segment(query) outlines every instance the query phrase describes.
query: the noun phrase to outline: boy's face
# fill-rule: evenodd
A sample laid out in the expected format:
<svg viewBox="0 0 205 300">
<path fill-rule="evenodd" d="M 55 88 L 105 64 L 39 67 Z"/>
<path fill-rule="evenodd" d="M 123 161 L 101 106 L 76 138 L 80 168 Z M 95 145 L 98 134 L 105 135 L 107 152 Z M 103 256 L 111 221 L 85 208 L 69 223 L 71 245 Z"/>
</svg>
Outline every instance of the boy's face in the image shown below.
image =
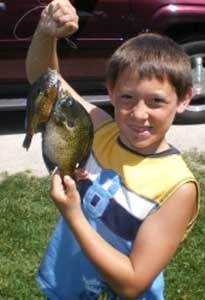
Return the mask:
<svg viewBox="0 0 205 300">
<path fill-rule="evenodd" d="M 108 88 L 111 101 L 115 109 L 115 119 L 118 125 L 120 132 L 120 137 L 122 142 L 131 149 L 143 154 L 150 154 L 160 152 L 169 148 L 165 138 L 165 134 L 173 122 L 176 112 L 180 113 L 183 112 L 189 103 L 191 96 L 191 90 L 187 92 L 187 94 L 179 103 L 176 93 L 174 89 L 166 79 L 162 82 L 155 78 L 139 80 L 136 74 L 125 69 L 117 81 L 114 88 Z"/>
</svg>

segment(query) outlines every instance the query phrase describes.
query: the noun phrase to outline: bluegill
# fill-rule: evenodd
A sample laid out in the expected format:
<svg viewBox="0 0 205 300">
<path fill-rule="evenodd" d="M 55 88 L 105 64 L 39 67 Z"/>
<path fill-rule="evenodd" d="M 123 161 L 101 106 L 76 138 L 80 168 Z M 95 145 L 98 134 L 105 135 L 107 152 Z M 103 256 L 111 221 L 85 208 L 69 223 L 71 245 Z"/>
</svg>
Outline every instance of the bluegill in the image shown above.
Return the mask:
<svg viewBox="0 0 205 300">
<path fill-rule="evenodd" d="M 86 161 L 90 153 L 93 140 L 93 124 L 89 114 L 82 105 L 66 92 L 61 92 L 55 104 L 51 115 L 45 127 L 43 134 L 42 144 L 43 148 L 43 155 L 48 168 L 50 165 L 57 166 L 62 176 L 69 173 L 72 177 L 74 169 Z"/>
<path fill-rule="evenodd" d="M 42 152 L 45 164 L 50 172 L 57 166 L 61 174 L 69 174 L 73 177 L 73 172 L 76 167 L 83 164 L 88 157 L 91 150 L 93 138 L 93 124 L 89 114 L 84 107 L 67 92 L 63 91 L 57 70 L 49 70 L 41 76 L 32 86 L 28 97 L 26 118 L 27 118 L 26 136 L 23 143 L 23 146 L 28 149 L 30 145 L 33 136 L 41 124 L 42 140 Z"/>
<path fill-rule="evenodd" d="M 25 138 L 23 142 L 23 146 L 28 150 L 30 146 L 33 136 L 42 124 L 44 124 L 49 118 L 53 108 L 53 106 L 57 98 L 58 90 L 59 89 L 58 84 L 59 84 L 58 77 L 58 73 L 56 70 L 48 69 L 48 71 L 43 74 L 40 78 L 35 81 L 31 87 L 30 92 L 27 99 L 26 116 L 26 134 Z"/>
</svg>

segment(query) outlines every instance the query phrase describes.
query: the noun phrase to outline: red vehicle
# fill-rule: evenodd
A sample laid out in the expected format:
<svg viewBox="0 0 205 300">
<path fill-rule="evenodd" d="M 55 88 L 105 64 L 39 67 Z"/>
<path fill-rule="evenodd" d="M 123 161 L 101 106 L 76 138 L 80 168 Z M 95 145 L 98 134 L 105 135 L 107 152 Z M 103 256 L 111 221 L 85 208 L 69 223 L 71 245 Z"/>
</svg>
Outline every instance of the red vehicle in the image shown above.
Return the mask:
<svg viewBox="0 0 205 300">
<path fill-rule="evenodd" d="M 59 53 L 61 64 L 61 71 L 63 75 L 81 94 L 94 96 L 87 99 L 101 105 L 107 105 L 107 98 L 104 86 L 104 79 L 106 60 L 116 48 L 127 39 L 143 31 L 151 31 L 163 33 L 171 37 L 184 48 L 191 57 L 193 74 L 194 94 L 191 104 L 182 116 L 180 120 L 185 123 L 198 123 L 205 122 L 205 0 L 81 0 L 75 0 L 74 4 L 80 17 L 80 26 L 78 31 L 70 40 L 62 39 L 59 43 Z M 0 1 L 0 64 L 1 68 L 0 77 L 0 109 L 20 109 L 25 108 L 25 101 L 29 87 L 25 73 L 25 58 L 28 47 L 42 9 L 50 0 L 15 0 Z"/>
</svg>

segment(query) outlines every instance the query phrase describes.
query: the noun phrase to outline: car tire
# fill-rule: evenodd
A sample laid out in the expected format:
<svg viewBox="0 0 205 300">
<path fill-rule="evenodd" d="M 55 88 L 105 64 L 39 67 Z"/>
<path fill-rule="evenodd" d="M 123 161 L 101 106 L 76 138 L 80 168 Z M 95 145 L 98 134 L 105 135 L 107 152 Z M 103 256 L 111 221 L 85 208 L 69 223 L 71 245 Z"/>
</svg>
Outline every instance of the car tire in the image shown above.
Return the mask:
<svg viewBox="0 0 205 300">
<path fill-rule="evenodd" d="M 177 115 L 176 118 L 175 123 L 194 124 L 205 123 L 205 41 L 200 40 L 198 41 L 194 41 L 185 43 L 181 45 L 187 53 L 191 58 L 193 77 L 193 89 L 194 95 L 189 106 L 187 108 L 184 113 Z"/>
</svg>

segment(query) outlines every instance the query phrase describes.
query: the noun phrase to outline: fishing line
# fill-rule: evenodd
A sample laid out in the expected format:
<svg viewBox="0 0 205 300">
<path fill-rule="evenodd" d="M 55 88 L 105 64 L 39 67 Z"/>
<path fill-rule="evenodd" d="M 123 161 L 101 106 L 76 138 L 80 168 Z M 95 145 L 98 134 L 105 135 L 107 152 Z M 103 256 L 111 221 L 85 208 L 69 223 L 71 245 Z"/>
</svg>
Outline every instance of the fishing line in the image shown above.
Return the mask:
<svg viewBox="0 0 205 300">
<path fill-rule="evenodd" d="M 21 23 L 25 18 L 26 17 L 35 11 L 39 9 L 42 9 L 46 7 L 45 3 L 44 3 L 40 0 L 38 1 L 39 5 L 38 6 L 33 8 L 28 11 L 21 17 L 20 18 L 15 25 L 13 31 L 13 36 L 14 36 L 16 40 L 28 40 L 30 39 L 32 35 L 27 37 L 22 38 L 18 36 L 17 31 L 18 28 Z M 64 39 L 69 47 L 73 48 L 74 49 L 78 49 L 77 45 L 71 40 L 67 37 L 64 37 Z"/>
<path fill-rule="evenodd" d="M 26 17 L 33 12 L 39 9 L 42 9 L 46 7 L 45 3 L 44 5 L 40 5 L 31 9 L 28 11 L 21 17 L 20 18 L 15 25 L 13 30 L 13 34 L 16 40 L 26 40 L 30 38 L 32 36 L 30 36 L 23 38 L 19 37 L 16 32 L 17 32 L 17 30 L 19 26 L 24 19 Z"/>
<path fill-rule="evenodd" d="M 44 2 L 40 0 L 36 1 L 40 4 L 38 5 L 42 5 L 46 6 L 45 2 Z"/>
</svg>

